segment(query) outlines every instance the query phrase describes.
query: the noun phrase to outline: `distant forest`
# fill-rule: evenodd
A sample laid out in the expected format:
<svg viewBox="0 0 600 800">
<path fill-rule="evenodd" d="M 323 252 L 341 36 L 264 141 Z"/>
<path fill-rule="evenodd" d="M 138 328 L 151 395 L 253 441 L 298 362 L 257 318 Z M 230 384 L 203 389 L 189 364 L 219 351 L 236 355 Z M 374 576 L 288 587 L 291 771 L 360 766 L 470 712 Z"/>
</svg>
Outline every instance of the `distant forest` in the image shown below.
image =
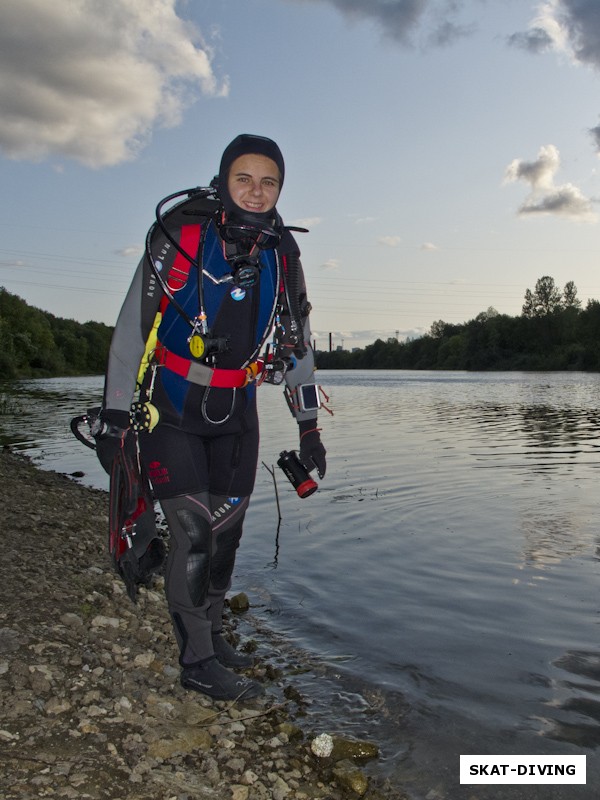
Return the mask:
<svg viewBox="0 0 600 800">
<path fill-rule="evenodd" d="M 89 375 L 102 374 L 105 370 L 113 328 L 97 322 L 79 323 L 73 320 L 63 319 L 28 305 L 24 300 L 0 287 L 0 379 Z"/>
<path fill-rule="evenodd" d="M 378 340 L 363 349 L 349 351 L 316 352 L 317 366 L 322 369 L 390 369 L 443 370 L 600 371 L 600 302 L 591 299 L 583 309 L 574 282 L 568 282 L 562 291 L 548 275 L 538 280 L 534 289 L 526 291 L 521 315 L 516 317 L 500 314 L 492 307 L 465 323 L 453 324 L 438 320 L 432 324 L 429 333 L 421 337 L 400 342 L 393 338 Z M 97 322 L 80 323 L 60 318 L 28 305 L 24 300 L 0 287 L 0 379 L 89 375 L 99 375 L 105 371 L 113 328 Z"/>
<path fill-rule="evenodd" d="M 324 369 L 382 369 L 504 371 L 600 371 L 600 302 L 591 299 L 582 310 L 575 284 L 569 281 L 562 291 L 557 287 L 553 278 L 545 276 L 538 280 L 534 290 L 526 289 L 521 316 L 513 317 L 499 313 L 492 307 L 465 323 L 453 324 L 440 320 L 433 323 L 429 333 L 419 338 L 400 342 L 393 338 L 377 341 L 363 349 L 351 352 L 343 351 L 321 352 L 317 353 L 317 367 Z"/>
</svg>

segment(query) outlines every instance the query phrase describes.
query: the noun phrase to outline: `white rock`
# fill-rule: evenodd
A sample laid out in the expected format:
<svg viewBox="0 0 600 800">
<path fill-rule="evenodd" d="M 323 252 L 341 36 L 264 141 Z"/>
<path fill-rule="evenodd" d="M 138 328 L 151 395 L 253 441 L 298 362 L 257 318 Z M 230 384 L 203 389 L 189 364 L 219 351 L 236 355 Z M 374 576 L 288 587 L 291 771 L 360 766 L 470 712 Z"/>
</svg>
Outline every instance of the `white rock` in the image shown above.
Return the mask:
<svg viewBox="0 0 600 800">
<path fill-rule="evenodd" d="M 258 781 L 258 775 L 250 769 L 247 769 L 241 777 L 241 783 L 248 786 L 252 786 L 254 784 Z"/>
<path fill-rule="evenodd" d="M 334 746 L 333 738 L 328 734 L 324 733 L 315 737 L 311 743 L 311 751 L 318 757 L 325 758 L 330 756 L 333 750 L 333 744 Z"/>
<path fill-rule="evenodd" d="M 70 710 L 72 707 L 71 703 L 68 700 L 55 697 L 49 700 L 45 707 L 46 713 L 56 715 L 64 713 Z"/>
<path fill-rule="evenodd" d="M 113 617 L 109 617 L 102 615 L 97 615 L 92 619 L 91 623 L 92 627 L 96 627 L 103 628 L 110 627 L 118 629 L 120 621 L 118 618 Z"/>
<path fill-rule="evenodd" d="M 145 668 L 149 667 L 151 663 L 155 660 L 155 654 L 149 651 L 144 653 L 137 655 L 134 660 L 134 665 L 137 667 L 141 667 Z"/>
</svg>

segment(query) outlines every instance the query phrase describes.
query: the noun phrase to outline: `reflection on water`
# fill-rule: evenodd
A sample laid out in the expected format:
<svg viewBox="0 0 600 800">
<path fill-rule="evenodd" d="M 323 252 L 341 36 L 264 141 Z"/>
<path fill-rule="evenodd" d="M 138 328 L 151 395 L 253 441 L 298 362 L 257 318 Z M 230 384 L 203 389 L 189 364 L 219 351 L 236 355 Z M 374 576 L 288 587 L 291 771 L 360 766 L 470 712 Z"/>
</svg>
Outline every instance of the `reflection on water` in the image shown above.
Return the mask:
<svg viewBox="0 0 600 800">
<path fill-rule="evenodd" d="M 588 753 L 588 785 L 561 794 L 560 787 L 511 787 L 511 798 L 590 798 L 600 775 L 600 649 L 598 645 L 600 530 L 598 407 L 600 376 L 579 374 L 500 374 L 381 372 L 321 373 L 336 416 L 322 415 L 323 436 L 328 452 L 328 473 L 317 494 L 301 501 L 280 475 L 276 476 L 282 517 L 279 523 L 272 475 L 261 465 L 238 560 L 236 585 L 254 597 L 252 615 L 279 652 L 312 668 L 296 682 L 312 699 L 311 714 L 326 719 L 335 697 L 340 722 L 349 733 L 376 737 L 383 745 L 385 770 L 422 798 L 433 789 L 439 798 L 505 798 L 502 788 L 458 786 L 459 753 Z M 100 380 L 23 382 L 16 387 L 21 414 L 0 418 L 0 435 L 54 470 L 86 473 L 85 481 L 104 488 L 107 480 L 90 453 L 69 436 L 68 419 L 99 401 Z M 260 389 L 262 432 L 260 461 L 271 467 L 281 450 L 297 447 L 297 433 L 277 387 Z M 15 386 L 0 389 L 15 397 Z"/>
<path fill-rule="evenodd" d="M 566 742 L 583 748 L 600 747 L 600 695 L 598 689 L 600 685 L 600 651 L 571 651 L 556 659 L 553 666 L 561 677 L 556 679 L 552 688 L 555 693 L 555 699 L 548 702 L 553 708 L 546 735 L 561 742 Z"/>
</svg>

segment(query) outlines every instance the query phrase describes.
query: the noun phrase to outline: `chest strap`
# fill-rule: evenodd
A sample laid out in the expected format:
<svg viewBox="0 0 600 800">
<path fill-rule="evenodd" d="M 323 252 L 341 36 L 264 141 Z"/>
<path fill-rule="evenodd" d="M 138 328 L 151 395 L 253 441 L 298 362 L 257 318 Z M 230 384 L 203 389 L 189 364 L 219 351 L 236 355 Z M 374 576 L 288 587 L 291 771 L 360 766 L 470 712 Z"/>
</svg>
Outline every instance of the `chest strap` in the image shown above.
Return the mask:
<svg viewBox="0 0 600 800">
<path fill-rule="evenodd" d="M 214 368 L 180 356 L 168 350 L 158 342 L 154 354 L 155 360 L 160 364 L 191 383 L 218 388 L 243 388 L 255 379 L 264 370 L 264 363 L 261 359 L 251 363 L 248 367 L 241 369 L 224 369 Z"/>
</svg>

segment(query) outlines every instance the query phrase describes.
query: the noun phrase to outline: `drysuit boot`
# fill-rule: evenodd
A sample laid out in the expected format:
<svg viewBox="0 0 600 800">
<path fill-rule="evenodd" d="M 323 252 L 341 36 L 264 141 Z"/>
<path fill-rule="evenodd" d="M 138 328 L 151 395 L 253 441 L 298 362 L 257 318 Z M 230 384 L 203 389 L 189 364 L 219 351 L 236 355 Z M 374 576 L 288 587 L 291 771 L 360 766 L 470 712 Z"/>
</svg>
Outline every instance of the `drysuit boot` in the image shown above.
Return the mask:
<svg viewBox="0 0 600 800">
<path fill-rule="evenodd" d="M 236 674 L 227 669 L 217 660 L 216 655 L 195 664 L 184 666 L 181 673 L 181 684 L 184 688 L 196 691 L 218 700 L 250 699 L 258 697 L 265 693 L 263 686 L 257 682 Z"/>
<path fill-rule="evenodd" d="M 225 667 L 236 669 L 244 669 L 252 666 L 254 661 L 250 655 L 238 651 L 233 647 L 229 643 L 223 636 L 221 632 L 212 632 L 212 640 L 214 653 L 219 663 Z"/>
</svg>

